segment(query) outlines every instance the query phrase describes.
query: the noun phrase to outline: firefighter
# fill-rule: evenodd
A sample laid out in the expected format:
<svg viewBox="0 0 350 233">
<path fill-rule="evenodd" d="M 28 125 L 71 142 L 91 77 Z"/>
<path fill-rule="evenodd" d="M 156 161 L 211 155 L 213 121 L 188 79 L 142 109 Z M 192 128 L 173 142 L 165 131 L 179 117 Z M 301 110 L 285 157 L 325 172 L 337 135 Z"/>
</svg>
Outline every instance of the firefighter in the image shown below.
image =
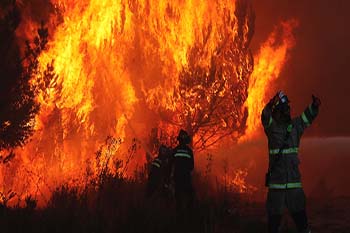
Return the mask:
<svg viewBox="0 0 350 233">
<path fill-rule="evenodd" d="M 159 148 L 158 156 L 152 161 L 148 178 L 148 180 L 146 192 L 146 197 L 148 198 L 153 196 L 155 192 L 159 192 L 162 194 L 166 194 L 166 190 L 165 190 L 168 186 L 168 173 L 169 161 L 171 154 L 171 149 L 163 145 L 162 144 Z"/>
<path fill-rule="evenodd" d="M 194 159 L 193 152 L 189 145 L 191 141 L 191 138 L 188 133 L 184 130 L 180 130 L 177 138 L 178 144 L 173 150 L 172 162 L 174 169 L 174 174 L 173 174 L 175 189 L 175 194 L 177 217 L 181 223 L 192 208 L 194 199 L 191 173 L 194 168 Z"/>
<path fill-rule="evenodd" d="M 266 177 L 266 184 L 268 191 L 266 204 L 268 216 L 268 227 L 269 233 L 277 233 L 279 229 L 284 209 L 286 207 L 291 215 L 296 225 L 299 232 L 304 233 L 310 233 L 305 207 L 305 195 L 302 186 L 300 173 L 298 168 L 299 164 L 298 152 L 301 137 L 305 129 L 313 122 L 317 115 L 320 104 L 320 99 L 312 95 L 312 102 L 304 111 L 301 115 L 292 119 L 290 115 L 290 107 L 288 97 L 280 90 L 269 102 L 264 108 L 262 112 L 261 118 L 265 133 L 268 139 L 269 159 L 269 168 Z"/>
</svg>

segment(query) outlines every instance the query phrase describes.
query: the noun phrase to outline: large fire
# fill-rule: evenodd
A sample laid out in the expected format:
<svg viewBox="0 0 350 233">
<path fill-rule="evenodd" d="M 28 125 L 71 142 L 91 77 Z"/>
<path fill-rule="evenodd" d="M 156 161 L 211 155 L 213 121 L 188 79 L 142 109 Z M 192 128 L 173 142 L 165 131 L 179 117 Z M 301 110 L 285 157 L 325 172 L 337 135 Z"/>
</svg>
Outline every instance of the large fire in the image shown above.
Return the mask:
<svg viewBox="0 0 350 233">
<path fill-rule="evenodd" d="M 46 50 L 42 52 L 39 58 L 41 72 L 33 78 L 33 85 L 41 82 L 49 63 L 53 74 L 36 98 L 42 108 L 36 118 L 34 135 L 24 147 L 15 150 L 16 157 L 1 168 L 1 194 L 14 190 L 22 201 L 28 195 L 33 195 L 45 202 L 54 188 L 62 184 L 84 185 L 91 176 L 95 175 L 99 166 L 96 157 L 101 161 L 123 160 L 129 163 L 130 149 L 136 150 L 135 143 L 140 145 L 140 155 L 133 158 L 134 167 L 143 165 L 145 152 L 150 153 L 161 143 L 172 144 L 171 137 L 180 128 L 184 128 L 194 134 L 194 149 L 201 150 L 218 143 L 222 137 L 230 137 L 235 141 L 252 137 L 260 120 L 260 112 L 271 82 L 277 78 L 286 58 L 287 51 L 293 46 L 292 30 L 295 22 L 283 23 L 280 38 L 275 31 L 262 46 L 259 54 L 254 56 L 255 66 L 249 47 L 254 28 L 254 17 L 250 5 L 244 1 L 224 0 L 217 1 L 147 0 L 141 1 L 75 0 L 50 0 L 55 9 L 46 25 L 50 35 Z M 32 36 L 39 25 L 29 20 L 23 22 L 17 34 Z M 242 179 L 234 179 L 235 184 L 246 187 Z M 154 140 L 149 141 L 152 134 Z"/>
</svg>

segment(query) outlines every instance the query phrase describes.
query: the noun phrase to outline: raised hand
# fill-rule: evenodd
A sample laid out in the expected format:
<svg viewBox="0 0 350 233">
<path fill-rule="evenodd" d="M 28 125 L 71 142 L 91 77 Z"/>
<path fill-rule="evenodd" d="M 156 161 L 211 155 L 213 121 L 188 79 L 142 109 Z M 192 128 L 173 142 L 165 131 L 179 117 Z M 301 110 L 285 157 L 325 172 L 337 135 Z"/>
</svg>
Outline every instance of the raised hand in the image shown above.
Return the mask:
<svg viewBox="0 0 350 233">
<path fill-rule="evenodd" d="M 314 95 L 312 95 L 312 105 L 317 108 L 321 105 L 321 102 L 319 98 Z"/>
</svg>

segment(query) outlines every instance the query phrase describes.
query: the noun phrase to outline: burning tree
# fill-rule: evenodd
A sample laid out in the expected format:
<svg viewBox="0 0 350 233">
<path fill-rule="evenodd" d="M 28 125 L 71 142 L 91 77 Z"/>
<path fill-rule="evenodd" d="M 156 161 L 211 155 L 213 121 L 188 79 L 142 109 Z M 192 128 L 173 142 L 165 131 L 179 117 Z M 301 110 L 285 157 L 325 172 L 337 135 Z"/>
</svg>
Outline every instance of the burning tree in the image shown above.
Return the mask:
<svg viewBox="0 0 350 233">
<path fill-rule="evenodd" d="M 10 149 L 15 147 L 24 145 L 27 140 L 32 134 L 34 130 L 34 123 L 35 117 L 39 110 L 39 104 L 36 100 L 38 90 L 47 88 L 51 80 L 55 77 L 52 64 L 48 65 L 44 72 L 40 72 L 38 68 L 39 63 L 38 58 L 40 54 L 45 48 L 48 38 L 48 30 L 42 25 L 37 31 L 38 33 L 34 40 L 33 44 L 26 40 L 25 53 L 23 59 L 21 57 L 16 38 L 15 32 L 21 20 L 20 13 L 14 2 L 13 4 L 5 5 L 9 9 L 0 20 L 0 69 L 2 84 L 0 88 L 1 97 L 0 100 L 0 150 L 5 149 Z M 31 80 L 33 76 L 37 76 L 38 82 L 34 85 Z"/>
<path fill-rule="evenodd" d="M 15 31 L 20 21 L 20 16 L 17 8 L 15 7 L 8 11 L 0 21 L 0 41 L 0 49 L 1 53 L 0 62 L 1 83 L 2 83 L 0 92 L 1 94 L 0 107 L 1 111 L 0 118 L 0 149 L 7 148 L 11 148 L 23 144 L 27 138 L 31 135 L 33 128 L 33 119 L 38 110 L 38 105 L 34 99 L 34 91 L 29 82 L 30 77 L 30 70 L 24 70 L 21 61 L 19 54 L 19 50 L 15 38 Z"/>
<path fill-rule="evenodd" d="M 145 143 L 151 131 L 150 150 L 165 142 L 169 145 L 176 143 L 176 134 L 180 128 L 184 128 L 194 135 L 194 147 L 201 150 L 213 145 L 226 136 L 236 140 L 254 128 L 245 127 L 258 120 L 259 114 L 253 109 L 261 109 L 247 100 L 261 99 L 268 89 L 270 77 L 277 77 L 285 59 L 287 45 L 280 46 L 276 43 L 267 43 L 264 50 L 254 59 L 258 68 L 253 70 L 253 59 L 249 48 L 254 29 L 254 16 L 249 1 L 241 0 L 195 1 L 171 0 L 122 1 L 56 0 L 44 1 L 53 6 L 45 12 L 45 21 L 50 32 L 50 38 L 46 45 L 47 30 L 41 27 L 34 42 L 18 48 L 16 39 L 23 37 L 34 37 L 33 32 L 41 18 L 31 19 L 31 14 L 37 15 L 37 8 L 30 2 L 6 0 L 0 2 L 1 7 L 16 1 L 24 19 L 15 33 L 18 22 L 12 24 L 7 20 L 1 20 L 1 82 L 0 148 L 23 145 L 22 149 L 14 149 L 16 156 L 11 166 L 1 166 L 0 179 L 10 189 L 36 193 L 38 188 L 49 194 L 48 188 L 83 177 L 89 165 L 81 166 L 94 157 L 108 134 L 124 141 L 136 137 Z M 128 153 L 118 153 L 118 159 L 129 161 Z M 91 163 L 92 174 L 98 174 L 99 168 L 98 164 Z M 135 157 L 135 164 L 145 162 L 143 157 Z M 33 134 L 28 144 L 22 145 L 34 130 Z M 129 149 L 123 143 L 120 151 Z M 25 7 L 32 7 L 36 9 L 33 13 Z M 30 183 L 25 179 L 30 172 Z M 4 16 L 0 7 L 0 19 Z"/>
<path fill-rule="evenodd" d="M 230 135 L 235 141 L 244 133 L 246 125 L 247 110 L 244 104 L 247 97 L 248 83 L 249 77 L 253 70 L 253 58 L 249 46 L 254 30 L 254 21 L 255 17 L 250 5 L 245 1 L 238 1 L 236 4 L 236 9 L 233 16 L 229 11 L 224 12 L 224 18 L 222 27 L 218 31 L 220 40 L 215 45 L 213 50 L 208 42 L 213 32 L 210 24 L 203 33 L 203 40 L 196 43 L 188 52 L 188 64 L 180 71 L 178 85 L 174 88 L 173 101 L 176 105 L 172 111 L 167 110 L 165 121 L 173 125 L 184 128 L 194 135 L 194 147 L 198 149 L 204 149 L 213 145 L 221 139 Z"/>
</svg>

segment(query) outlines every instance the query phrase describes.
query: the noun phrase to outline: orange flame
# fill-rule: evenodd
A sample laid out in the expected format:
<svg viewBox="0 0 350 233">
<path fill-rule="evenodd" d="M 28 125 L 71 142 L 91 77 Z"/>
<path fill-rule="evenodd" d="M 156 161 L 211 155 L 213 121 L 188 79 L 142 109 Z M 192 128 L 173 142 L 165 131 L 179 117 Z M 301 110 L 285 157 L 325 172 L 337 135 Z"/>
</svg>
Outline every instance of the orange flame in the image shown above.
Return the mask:
<svg viewBox="0 0 350 233">
<path fill-rule="evenodd" d="M 244 141 L 257 135 L 258 129 L 261 126 L 260 119 L 261 112 L 267 102 L 268 98 L 272 95 L 273 87 L 272 89 L 273 83 L 278 77 L 288 57 L 288 53 L 294 45 L 295 41 L 293 34 L 293 29 L 297 26 L 298 22 L 295 20 L 289 20 L 291 21 L 284 22 L 272 32 L 266 42 L 261 46 L 260 51 L 254 58 L 255 63 L 253 72 L 249 80 L 248 97 L 246 101 L 246 105 L 248 108 L 249 115 L 248 113 L 246 134 L 242 137 L 240 141 Z"/>
<path fill-rule="evenodd" d="M 246 178 L 248 174 L 248 172 L 247 170 L 237 169 L 236 171 L 235 169 L 234 175 L 230 181 L 229 184 L 230 185 L 236 190 L 240 193 L 245 193 L 250 194 L 255 191 L 257 190 L 257 188 L 251 185 L 250 185 L 246 182 Z"/>
<path fill-rule="evenodd" d="M 55 75 L 46 88 L 40 92 L 37 98 L 42 107 L 36 118 L 35 132 L 30 141 L 24 148 L 18 148 L 15 152 L 18 156 L 0 170 L 0 177 L 3 181 L 0 193 L 6 193 L 10 190 L 16 190 L 19 199 L 23 200 L 29 194 L 38 197 L 41 205 L 47 201 L 53 189 L 63 183 L 82 185 L 86 184 L 90 168 L 95 175 L 97 167 L 117 159 L 126 159 L 124 142 L 131 137 L 146 138 L 151 129 L 165 124 L 154 109 L 160 106 L 173 111 L 178 107 L 174 101 L 174 87 L 179 86 L 179 72 L 189 64 L 188 51 L 196 44 L 206 42 L 206 54 L 198 63 L 205 68 L 210 62 L 210 55 L 216 52 L 217 46 L 222 39 L 221 32 L 228 22 L 234 22 L 237 18 L 227 20 L 235 15 L 236 1 L 224 0 L 212 2 L 195 0 L 189 1 L 154 1 L 125 1 L 91 0 L 87 1 L 51 0 L 62 16 L 53 15 L 51 20 L 61 19 L 59 23 L 51 23 L 53 28 L 47 50 L 42 53 L 39 60 L 42 73 L 52 61 Z M 252 135 L 256 128 L 259 114 L 270 83 L 277 78 L 286 58 L 286 52 L 292 47 L 291 32 L 294 23 L 285 23 L 282 45 L 276 46 L 277 36 L 275 32 L 262 47 L 259 55 L 255 57 L 257 62 L 249 83 L 248 96 L 246 103 L 249 112 L 246 135 Z M 247 174 L 239 173 L 232 181 L 242 192 L 247 189 L 244 178 Z M 226 28 L 232 36 L 238 34 L 237 24 Z M 118 141 L 104 142 L 108 134 L 117 137 Z M 98 150 L 103 154 L 99 163 L 93 161 Z M 243 20 L 245 31 L 243 37 L 247 42 L 247 22 Z M 33 79 L 38 82 L 44 77 L 39 75 Z M 33 28 L 33 22 L 28 22 L 28 28 Z M 149 150 L 143 142 L 143 152 Z M 107 143 L 107 147 L 99 148 L 102 143 Z M 144 158 L 140 158 L 138 162 L 144 162 Z M 208 29 L 212 32 L 206 37 Z M 229 124 L 223 121 L 223 125 Z M 258 103 L 253 101 L 259 99 Z"/>
</svg>

